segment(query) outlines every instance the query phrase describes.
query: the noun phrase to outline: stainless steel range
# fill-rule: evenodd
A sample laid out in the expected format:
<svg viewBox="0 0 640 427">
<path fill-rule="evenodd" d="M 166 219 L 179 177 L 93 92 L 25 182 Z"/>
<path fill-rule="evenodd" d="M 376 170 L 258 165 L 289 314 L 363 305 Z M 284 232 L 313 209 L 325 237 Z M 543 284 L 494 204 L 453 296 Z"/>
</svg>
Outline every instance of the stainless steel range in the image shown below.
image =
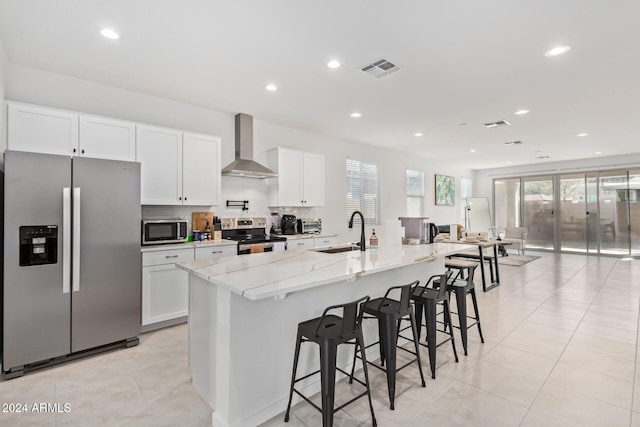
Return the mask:
<svg viewBox="0 0 640 427">
<path fill-rule="evenodd" d="M 239 255 L 260 252 L 269 252 L 274 250 L 274 247 L 280 246 L 286 249 L 288 240 L 284 237 L 272 236 L 267 236 L 266 231 L 267 219 L 263 217 L 255 218 L 222 218 L 221 222 L 222 238 L 237 241 L 238 245 L 237 254 Z M 274 245 L 279 242 L 283 245 Z"/>
</svg>

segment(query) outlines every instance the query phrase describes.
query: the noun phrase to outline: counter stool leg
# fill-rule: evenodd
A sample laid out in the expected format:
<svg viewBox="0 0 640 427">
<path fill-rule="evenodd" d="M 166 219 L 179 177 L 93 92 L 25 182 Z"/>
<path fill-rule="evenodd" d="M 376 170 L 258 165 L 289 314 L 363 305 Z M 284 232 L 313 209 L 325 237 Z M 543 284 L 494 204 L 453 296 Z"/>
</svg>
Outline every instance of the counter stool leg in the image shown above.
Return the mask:
<svg viewBox="0 0 640 427">
<path fill-rule="evenodd" d="M 436 340 L 436 304 L 435 300 L 427 300 L 426 304 L 424 304 L 424 308 L 426 327 L 426 339 L 428 347 L 430 368 L 432 375 L 432 379 L 436 378 L 435 372 L 436 368 L 436 353 L 437 347 Z"/>
<path fill-rule="evenodd" d="M 360 326 L 357 331 L 355 350 L 357 352 L 358 349 L 360 349 L 361 355 L 362 360 L 368 399 L 372 418 L 372 423 L 373 427 L 377 427 L 377 422 L 374 413 L 371 396 L 370 387 L 366 357 L 366 350 L 363 345 L 363 334 Z M 354 365 L 355 363 L 355 356 L 354 358 Z M 353 375 L 353 369 L 352 371 L 352 377 Z"/>
<path fill-rule="evenodd" d="M 293 368 L 292 376 L 291 381 L 290 393 L 287 408 L 285 415 L 284 421 L 287 422 L 289 421 L 290 410 L 291 406 L 294 387 L 297 370 L 297 367 L 302 338 L 299 332 L 298 334 L 295 349 Z"/>
<path fill-rule="evenodd" d="M 466 298 L 466 292 L 464 287 L 454 287 L 454 291 L 456 296 L 457 309 L 462 342 L 463 344 L 464 354 L 468 356 L 467 347 L 467 321 Z"/>
<path fill-rule="evenodd" d="M 321 384 L 322 410 L 323 427 L 333 427 L 333 414 L 335 394 L 335 379 L 336 367 L 337 345 L 329 341 L 325 341 L 320 344 Z"/>
<path fill-rule="evenodd" d="M 396 375 L 396 345 L 397 341 L 396 332 L 396 325 L 393 316 L 380 316 L 380 321 L 381 327 L 380 331 L 381 335 L 381 342 L 384 349 L 387 364 L 386 371 L 388 387 L 388 391 L 390 402 L 390 409 L 394 410 Z"/>
<path fill-rule="evenodd" d="M 410 315 L 411 327 L 413 334 L 413 338 L 416 354 L 419 371 L 421 379 L 422 387 L 426 387 L 426 385 L 421 365 L 419 346 L 419 338 L 417 332 L 416 322 L 413 311 L 408 314 Z"/>
<path fill-rule="evenodd" d="M 459 361 L 455 344 L 455 341 L 453 333 L 453 329 L 451 326 L 451 316 L 450 303 L 448 298 L 443 301 L 444 307 L 444 311 L 445 323 L 448 323 L 449 327 L 449 333 L 456 364 Z"/>
<path fill-rule="evenodd" d="M 476 296 L 475 290 L 473 287 L 470 291 L 470 292 L 472 299 L 474 310 L 477 326 L 481 340 L 482 343 L 484 343 L 484 340 L 482 332 L 477 301 Z"/>
<path fill-rule="evenodd" d="M 414 309 L 416 325 L 416 334 L 419 340 L 419 338 L 421 333 L 422 321 L 422 313 L 424 309 L 423 306 L 425 305 L 418 301 L 414 301 Z"/>
</svg>

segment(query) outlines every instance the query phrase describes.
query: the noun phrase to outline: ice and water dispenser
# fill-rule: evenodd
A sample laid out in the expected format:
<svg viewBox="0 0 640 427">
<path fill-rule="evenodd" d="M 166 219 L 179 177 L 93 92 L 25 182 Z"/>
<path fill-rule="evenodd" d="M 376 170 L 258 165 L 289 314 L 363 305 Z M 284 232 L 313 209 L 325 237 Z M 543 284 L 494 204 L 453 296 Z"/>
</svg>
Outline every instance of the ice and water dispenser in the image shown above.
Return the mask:
<svg viewBox="0 0 640 427">
<path fill-rule="evenodd" d="M 20 244 L 19 266 L 32 266 L 46 264 L 53 264 L 57 263 L 57 252 L 58 226 L 54 225 L 46 225 L 42 226 L 19 226 Z"/>
</svg>

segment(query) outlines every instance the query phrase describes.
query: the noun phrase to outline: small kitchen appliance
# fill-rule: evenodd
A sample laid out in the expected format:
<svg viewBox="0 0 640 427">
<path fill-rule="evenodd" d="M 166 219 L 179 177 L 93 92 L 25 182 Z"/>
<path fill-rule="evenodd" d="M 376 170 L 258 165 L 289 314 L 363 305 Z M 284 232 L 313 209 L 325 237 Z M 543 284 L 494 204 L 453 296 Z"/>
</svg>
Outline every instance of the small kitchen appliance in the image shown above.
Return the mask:
<svg viewBox="0 0 640 427">
<path fill-rule="evenodd" d="M 419 239 L 419 243 L 434 243 L 435 236 L 438 234 L 438 229 L 436 225 L 430 222 L 428 217 L 400 217 L 398 218 L 401 222 L 401 226 L 405 228 L 405 238 L 410 239 Z"/>
<path fill-rule="evenodd" d="M 320 234 L 322 230 L 322 223 L 321 219 L 317 218 L 302 218 L 297 220 L 297 229 L 298 233 L 303 234 Z"/>
<path fill-rule="evenodd" d="M 296 215 L 286 214 L 282 215 L 281 222 L 281 228 L 282 234 L 287 235 L 293 235 L 298 234 L 297 223 Z"/>
<path fill-rule="evenodd" d="M 187 228 L 187 221 L 178 219 L 146 219 L 142 221 L 142 245 L 162 244 L 173 243 L 180 243 L 188 241 Z M 204 229 L 196 231 L 204 232 Z"/>
<path fill-rule="evenodd" d="M 238 245 L 237 254 L 241 255 L 259 252 L 269 252 L 274 250 L 278 246 L 286 249 L 287 245 L 287 241 L 285 237 L 280 237 L 272 235 L 267 238 L 266 231 L 267 218 L 262 217 L 260 218 L 221 218 L 222 238 L 237 241 Z"/>
</svg>

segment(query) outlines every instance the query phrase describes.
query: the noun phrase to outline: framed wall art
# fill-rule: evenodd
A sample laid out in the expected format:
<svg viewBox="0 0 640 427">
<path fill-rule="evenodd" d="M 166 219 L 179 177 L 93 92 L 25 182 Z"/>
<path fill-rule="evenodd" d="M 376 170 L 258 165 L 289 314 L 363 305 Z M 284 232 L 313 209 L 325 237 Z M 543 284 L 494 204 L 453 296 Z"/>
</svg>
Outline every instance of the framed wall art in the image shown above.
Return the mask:
<svg viewBox="0 0 640 427">
<path fill-rule="evenodd" d="M 455 206 L 455 179 L 454 177 L 436 174 L 435 177 L 435 205 L 450 206 Z"/>
</svg>

